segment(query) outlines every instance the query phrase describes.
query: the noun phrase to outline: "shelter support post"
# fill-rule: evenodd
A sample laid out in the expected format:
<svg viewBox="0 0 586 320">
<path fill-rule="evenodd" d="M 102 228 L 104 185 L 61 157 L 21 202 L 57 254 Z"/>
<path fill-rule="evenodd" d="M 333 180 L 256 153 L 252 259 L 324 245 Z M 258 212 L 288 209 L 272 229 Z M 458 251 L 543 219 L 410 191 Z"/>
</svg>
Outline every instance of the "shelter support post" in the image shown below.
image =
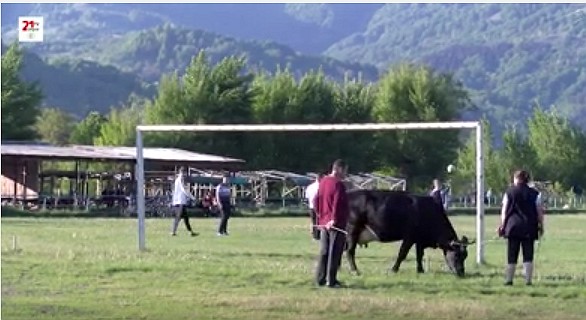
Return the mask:
<svg viewBox="0 0 586 320">
<path fill-rule="evenodd" d="M 22 195 L 21 208 L 23 211 L 26 207 L 27 195 L 27 169 L 28 161 L 24 160 L 22 167 Z"/>
</svg>

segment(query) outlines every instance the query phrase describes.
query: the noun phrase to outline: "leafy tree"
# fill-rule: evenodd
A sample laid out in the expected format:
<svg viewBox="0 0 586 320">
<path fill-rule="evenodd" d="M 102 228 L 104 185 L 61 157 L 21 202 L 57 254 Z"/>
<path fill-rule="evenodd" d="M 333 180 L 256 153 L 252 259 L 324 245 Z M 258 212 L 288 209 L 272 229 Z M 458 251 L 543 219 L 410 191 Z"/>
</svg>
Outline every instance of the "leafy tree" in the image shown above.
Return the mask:
<svg viewBox="0 0 586 320">
<path fill-rule="evenodd" d="M 456 170 L 452 175 L 452 185 L 455 192 L 466 194 L 473 192 L 476 187 L 475 183 L 476 175 L 476 132 L 471 132 L 467 143 L 458 151 L 458 155 L 455 166 Z M 493 148 L 492 143 L 493 138 L 491 126 L 487 119 L 482 119 L 483 131 L 483 150 L 485 174 L 485 181 L 487 189 L 490 188 L 497 190 L 501 189 L 499 182 L 501 180 L 497 174 L 496 178 L 494 173 L 501 169 L 498 164 L 498 157 Z"/>
<path fill-rule="evenodd" d="M 436 73 L 427 67 L 404 64 L 390 70 L 378 83 L 374 104 L 373 115 L 377 122 L 424 122 L 451 121 L 458 118 L 461 113 L 471 107 L 466 90 L 449 75 Z M 433 177 L 444 172 L 446 166 L 456 158 L 457 151 L 460 144 L 457 131 L 448 131 L 444 130 L 435 132 L 412 130 L 414 131 L 392 131 L 377 134 L 378 166 L 383 167 L 390 167 L 413 179 L 416 185 L 423 183 L 428 184 Z"/>
<path fill-rule="evenodd" d="M 288 69 L 282 70 L 278 69 L 276 73 L 272 75 L 267 72 L 261 72 L 254 80 L 252 84 L 252 90 L 255 94 L 252 98 L 251 105 L 254 122 L 259 124 L 266 123 L 283 124 L 288 122 L 290 110 L 297 101 L 291 97 L 295 96 L 298 89 L 297 82 L 292 74 Z M 285 146 L 293 139 L 288 139 L 286 135 L 279 133 L 265 133 L 261 132 L 250 136 L 251 144 L 256 145 L 256 150 L 255 150 L 251 165 L 256 168 L 278 168 L 282 166 L 279 160 L 288 158 L 289 150 Z"/>
<path fill-rule="evenodd" d="M 176 74 L 162 79 L 158 94 L 154 101 L 147 106 L 146 113 L 147 123 L 204 124 L 202 123 L 215 124 L 246 123 L 251 121 L 250 107 L 252 96 L 250 88 L 250 83 L 253 78 L 251 74 L 244 74 L 245 61 L 243 58 L 231 57 L 226 58 L 211 67 L 204 53 L 201 52 L 191 61 L 182 82 Z M 240 157 L 244 157 L 246 153 L 243 147 L 246 143 L 243 133 L 230 133 L 198 134 L 175 134 L 172 138 L 167 135 L 160 135 L 153 137 L 153 143 L 160 145 L 180 147 L 188 149 Z"/>
<path fill-rule="evenodd" d="M 74 144 L 87 145 L 92 145 L 94 141 L 100 134 L 102 125 L 108 121 L 108 119 L 100 113 L 93 111 L 88 114 L 84 119 L 77 124 L 75 126 L 72 133 L 71 132 L 70 142 Z"/>
<path fill-rule="evenodd" d="M 333 117 L 333 121 L 337 123 L 369 123 L 373 122 L 372 113 L 375 95 L 375 91 L 372 85 L 363 83 L 359 81 L 346 79 L 343 83 L 335 86 L 334 91 L 334 104 L 335 108 Z M 371 130 L 366 132 L 336 132 L 333 136 L 334 141 L 331 149 L 333 154 L 338 154 L 347 160 L 353 172 L 371 171 L 376 168 L 374 160 L 376 153 L 372 143 L 374 134 Z"/>
<path fill-rule="evenodd" d="M 177 73 L 163 76 L 160 82 L 158 94 L 154 100 L 147 102 L 145 109 L 145 122 L 149 124 L 191 124 L 196 123 L 189 113 L 192 111 L 185 98 L 185 94 L 182 87 Z M 161 133 L 150 133 L 145 138 L 145 143 L 152 145 L 182 148 L 190 147 L 189 135 L 182 133 L 169 134 Z"/>
<path fill-rule="evenodd" d="M 254 75 L 245 71 L 246 62 L 244 58 L 229 57 L 222 60 L 211 69 L 208 76 L 209 80 L 207 89 L 209 93 L 208 99 L 209 103 L 201 108 L 205 113 L 199 115 L 199 121 L 205 123 L 233 124 L 240 123 L 248 123 L 252 122 L 251 106 L 253 93 L 250 88 Z M 240 158 L 247 156 L 246 140 L 247 134 L 241 133 L 218 133 L 210 134 L 206 144 L 202 145 L 203 149 L 212 152 Z M 197 79 L 197 70 L 188 69 L 186 76 L 186 91 L 191 92 L 193 80 Z M 188 95 L 188 100 L 191 106 L 206 100 L 205 96 Z"/>
<path fill-rule="evenodd" d="M 507 174 L 501 178 L 502 180 L 503 187 L 507 185 L 511 182 L 511 177 L 513 172 L 520 169 L 527 170 L 532 173 L 535 173 L 538 159 L 534 150 L 527 139 L 527 137 L 521 134 L 516 126 L 509 126 L 503 135 L 503 146 L 499 153 L 500 159 L 500 163 L 502 167 L 502 172 Z"/>
<path fill-rule="evenodd" d="M 289 70 L 277 71 L 274 75 L 264 74 L 255 80 L 253 87 L 255 94 L 252 104 L 256 122 L 261 123 L 326 123 L 335 121 L 336 108 L 334 88 L 331 82 L 327 80 L 321 71 L 307 72 L 298 83 Z M 336 144 L 331 133 L 317 132 L 295 133 L 259 133 L 258 137 L 252 138 L 256 142 L 258 159 L 264 159 L 260 163 L 276 169 L 304 172 L 308 170 L 325 170 L 334 157 L 342 157 L 331 147 Z"/>
<path fill-rule="evenodd" d="M 36 130 L 42 140 L 57 145 L 64 145 L 68 143 L 73 129 L 75 125 L 73 116 L 58 108 L 43 108 L 39 116 L 35 125 Z"/>
<path fill-rule="evenodd" d="M 584 181 L 586 168 L 584 164 L 584 159 L 586 156 L 585 142 L 586 138 L 583 132 L 571 126 L 567 119 L 560 116 L 555 109 L 549 112 L 543 111 L 539 106 L 535 106 L 533 116 L 528 122 L 529 133 L 528 137 L 529 143 L 535 151 L 537 160 L 537 167 L 535 175 L 538 179 L 543 179 L 560 182 L 567 188 L 573 185 Z"/>
<path fill-rule="evenodd" d="M 96 145 L 109 146 L 134 146 L 136 139 L 136 126 L 142 122 L 142 106 L 129 102 L 127 105 L 120 108 L 113 108 L 107 117 L 107 121 L 100 127 L 100 134 L 94 141 Z"/>
<path fill-rule="evenodd" d="M 41 92 L 36 83 L 26 83 L 19 76 L 22 66 L 23 51 L 19 48 L 17 44 L 12 44 L 2 56 L 1 61 L 1 92 L 2 128 L 1 130 L 2 138 L 8 140 L 31 140 L 37 137 L 34 126 L 39 112 L 38 107 L 42 99 Z"/>
</svg>

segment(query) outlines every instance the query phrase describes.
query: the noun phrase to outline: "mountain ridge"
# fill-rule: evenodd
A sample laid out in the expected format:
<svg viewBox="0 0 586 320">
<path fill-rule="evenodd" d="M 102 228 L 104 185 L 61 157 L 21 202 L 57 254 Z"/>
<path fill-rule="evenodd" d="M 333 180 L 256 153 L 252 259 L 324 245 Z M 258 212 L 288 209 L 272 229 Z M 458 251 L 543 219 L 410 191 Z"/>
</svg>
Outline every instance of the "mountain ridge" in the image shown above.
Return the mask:
<svg viewBox="0 0 586 320">
<path fill-rule="evenodd" d="M 403 61 L 427 64 L 438 70 L 451 72 L 464 83 L 481 109 L 474 117 L 486 114 L 498 124 L 508 119 L 522 119 L 536 100 L 545 106 L 555 105 L 577 124 L 586 125 L 586 91 L 579 89 L 586 87 L 586 8 L 580 4 L 342 4 L 264 4 L 260 5 L 212 4 L 136 5 L 132 4 L 44 5 L 29 6 L 6 13 L 3 4 L 2 17 L 33 12 L 61 18 L 60 26 L 78 25 L 88 27 L 88 34 L 98 30 L 102 32 L 87 40 L 87 34 L 66 34 L 54 42 L 48 50 L 34 50 L 44 57 L 56 56 L 55 52 L 79 51 L 75 56 L 84 56 L 103 63 L 114 64 L 124 70 L 140 73 L 152 66 L 162 69 L 146 77 L 153 82 L 161 73 L 185 66 L 186 57 L 193 54 L 195 48 L 187 49 L 169 40 L 178 34 L 196 34 L 197 25 L 209 32 L 221 35 L 215 58 L 230 53 L 243 53 L 241 44 L 255 43 L 256 61 L 270 67 L 276 63 L 290 63 L 294 69 L 305 70 L 320 64 L 298 58 L 292 62 L 285 56 L 294 54 L 279 46 L 289 47 L 294 52 L 316 52 L 341 61 L 329 70 L 339 78 L 353 61 L 368 64 L 351 69 L 355 73 L 362 68 L 374 65 L 383 73 L 390 65 Z M 133 51 L 118 50 L 117 55 L 100 53 L 86 43 L 91 42 L 100 44 L 131 37 L 133 33 L 147 32 L 170 22 L 176 22 L 178 31 L 168 31 L 166 41 L 153 41 L 149 54 L 153 55 L 150 60 L 136 56 L 130 60 Z M 175 56 L 175 47 L 184 49 L 183 57 Z M 111 46 L 103 46 L 103 51 L 117 52 Z M 275 44 L 263 47 L 262 39 Z M 285 57 L 278 57 L 282 50 Z"/>
</svg>

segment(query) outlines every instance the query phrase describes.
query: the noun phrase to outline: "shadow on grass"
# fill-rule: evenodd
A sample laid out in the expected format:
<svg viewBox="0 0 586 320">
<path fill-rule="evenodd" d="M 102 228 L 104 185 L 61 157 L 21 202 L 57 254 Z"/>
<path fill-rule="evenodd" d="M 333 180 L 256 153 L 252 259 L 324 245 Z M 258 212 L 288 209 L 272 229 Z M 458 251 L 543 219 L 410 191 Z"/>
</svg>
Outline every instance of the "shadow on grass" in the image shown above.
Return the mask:
<svg viewBox="0 0 586 320">
<path fill-rule="evenodd" d="M 71 209 L 35 211 L 23 210 L 14 207 L 4 206 L 2 209 L 2 217 L 8 217 L 31 218 L 105 218 L 132 219 L 137 219 L 136 213 L 133 213 L 129 216 L 122 216 L 119 209 L 93 209 L 89 211 Z M 233 211 L 232 217 L 245 218 L 308 218 L 309 214 L 306 209 L 250 209 L 241 209 Z M 216 216 L 207 216 L 204 210 L 199 208 L 188 208 L 188 214 L 190 218 L 219 218 Z M 548 212 L 548 214 L 573 215 L 584 214 L 584 210 L 557 210 L 560 212 Z M 449 216 L 470 216 L 471 214 L 464 210 L 457 210 Z M 153 217 L 147 216 L 147 219 L 151 219 L 170 218 L 168 217 Z"/>
<path fill-rule="evenodd" d="M 223 252 L 221 257 L 232 258 L 268 258 L 268 259 L 272 258 L 293 259 L 291 258 L 298 259 L 315 259 L 317 255 L 315 254 L 302 254 L 266 252 Z M 201 253 L 197 250 L 195 250 L 190 252 L 192 253 L 197 254 Z"/>
<path fill-rule="evenodd" d="M 123 267 L 110 267 L 105 270 L 105 273 L 110 275 L 119 273 L 136 272 L 146 273 L 147 272 L 152 272 L 154 269 L 151 267 L 133 267 L 125 266 Z"/>
<path fill-rule="evenodd" d="M 315 253 L 305 253 L 301 254 L 297 253 L 265 252 L 248 252 L 244 251 L 240 252 L 223 252 L 222 255 L 224 257 L 235 258 L 270 258 L 295 259 L 316 260 L 318 256 L 318 252 L 316 248 Z M 390 265 L 392 257 L 370 256 L 361 256 L 360 259 L 363 262 L 375 262 Z M 348 266 L 347 265 L 346 253 L 342 258 L 342 267 Z M 415 259 L 408 257 L 404 262 L 410 262 L 415 263 Z M 197 250 L 194 250 L 190 252 L 196 254 L 202 253 Z"/>
<path fill-rule="evenodd" d="M 122 216 L 119 209 L 92 209 L 88 211 L 80 210 L 68 210 L 64 209 L 60 210 L 24 210 L 13 207 L 4 206 L 1 213 L 2 217 L 19 218 L 82 218 L 94 219 L 99 218 L 137 219 L 136 213 L 126 216 Z M 291 212 L 278 210 L 272 211 L 258 210 L 260 211 L 236 211 L 232 213 L 232 217 L 243 218 L 300 218 L 309 217 L 308 212 Z M 215 219 L 220 218 L 217 216 L 207 216 L 203 210 L 189 208 L 188 212 L 189 218 Z M 147 216 L 147 219 L 168 219 L 171 217 L 161 217 Z"/>
<path fill-rule="evenodd" d="M 131 217 L 121 217 L 120 212 L 113 210 L 93 210 L 88 212 L 82 211 L 51 210 L 43 211 L 33 211 L 25 210 L 9 207 L 2 207 L 1 214 L 3 218 L 59 218 L 113 218 L 127 219 Z"/>
</svg>

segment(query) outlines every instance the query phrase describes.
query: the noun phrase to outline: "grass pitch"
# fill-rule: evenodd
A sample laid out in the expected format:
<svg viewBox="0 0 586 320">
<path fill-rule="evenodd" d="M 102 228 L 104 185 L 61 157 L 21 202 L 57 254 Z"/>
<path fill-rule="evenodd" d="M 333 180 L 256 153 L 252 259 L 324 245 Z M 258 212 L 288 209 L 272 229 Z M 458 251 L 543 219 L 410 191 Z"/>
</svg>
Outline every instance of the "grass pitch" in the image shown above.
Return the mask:
<svg viewBox="0 0 586 320">
<path fill-rule="evenodd" d="M 583 319 L 586 314 L 586 249 L 586 214 L 547 217 L 546 235 L 537 252 L 535 285 L 525 288 L 520 273 L 514 287 L 503 287 L 504 241 L 498 240 L 486 243 L 488 266 L 477 268 L 474 262 L 475 245 L 470 248 L 466 279 L 457 279 L 443 270 L 443 257 L 439 251 L 428 249 L 425 256 L 429 259 L 427 274 L 415 274 L 414 249 L 398 274 L 387 275 L 386 271 L 397 252 L 398 244 L 371 244 L 368 249 L 358 248 L 356 260 L 363 276 L 351 276 L 347 271 L 347 262 L 344 257 L 340 278 L 350 289 L 315 288 L 312 281 L 317 245 L 309 236 L 308 218 L 235 218 L 230 221 L 231 236 L 218 238 L 215 233 L 217 219 L 192 219 L 192 224 L 201 236 L 191 238 L 181 223 L 178 237 L 169 236 L 171 220 L 147 219 L 147 252 L 139 253 L 137 249 L 137 222 L 130 219 L 104 219 L 2 218 L 2 319 L 282 319 L 549 319 Z M 458 235 L 474 236 L 474 217 L 452 217 Z M 488 216 L 486 238 L 492 238 L 498 218 Z M 12 245 L 16 235 L 16 251 Z"/>
</svg>

